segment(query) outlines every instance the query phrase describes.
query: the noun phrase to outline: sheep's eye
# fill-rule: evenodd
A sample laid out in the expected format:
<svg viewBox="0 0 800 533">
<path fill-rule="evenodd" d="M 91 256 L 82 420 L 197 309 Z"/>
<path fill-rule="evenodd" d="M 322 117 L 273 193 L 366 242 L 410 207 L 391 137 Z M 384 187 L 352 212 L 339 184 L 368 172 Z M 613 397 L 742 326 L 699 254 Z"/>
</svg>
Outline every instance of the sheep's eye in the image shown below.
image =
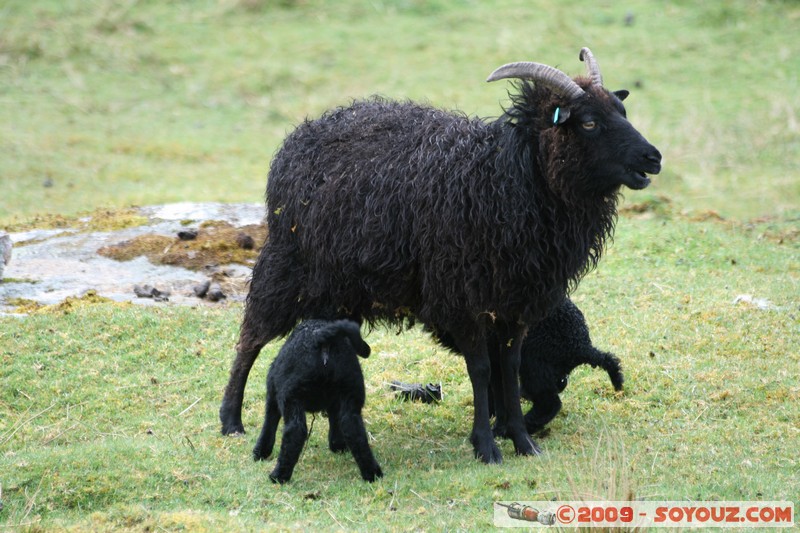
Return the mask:
<svg viewBox="0 0 800 533">
<path fill-rule="evenodd" d="M 586 121 L 581 124 L 582 128 L 587 131 L 594 131 L 597 127 L 597 123 L 594 121 Z"/>
</svg>

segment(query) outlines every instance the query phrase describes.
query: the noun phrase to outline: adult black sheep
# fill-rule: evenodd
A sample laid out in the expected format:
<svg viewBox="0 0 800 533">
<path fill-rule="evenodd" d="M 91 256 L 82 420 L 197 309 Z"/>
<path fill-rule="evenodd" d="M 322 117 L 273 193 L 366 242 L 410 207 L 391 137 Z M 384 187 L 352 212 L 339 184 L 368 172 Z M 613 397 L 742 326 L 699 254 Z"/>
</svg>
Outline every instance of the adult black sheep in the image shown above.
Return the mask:
<svg viewBox="0 0 800 533">
<path fill-rule="evenodd" d="M 604 243 L 613 231 L 620 186 L 641 189 L 650 183 L 645 173 L 659 173 L 661 155 L 627 120 L 622 102 L 628 91 L 609 92 L 603 87 L 599 70 L 588 48 L 580 56 L 587 64 L 589 76 L 574 79 L 547 65 L 529 62 L 508 64 L 496 70 L 488 79 L 521 78 L 505 114 L 491 122 L 416 104 L 373 98 L 327 112 L 321 118 L 304 122 L 288 136 L 271 164 L 266 193 L 269 236 L 255 265 L 234 363 L 220 410 L 223 434 L 242 432 L 241 407 L 248 372 L 264 344 L 288 333 L 301 318 L 348 318 L 401 325 L 414 318 L 448 331 L 464 356 L 473 388 L 474 418 L 471 439 L 476 455 L 486 462 L 502 462 L 489 423 L 488 392 L 490 373 L 487 336 L 491 332 L 497 340 L 506 418 L 504 426 L 518 454 L 538 453 L 525 428 L 520 406 L 518 376 L 520 345 L 528 326 L 544 318 L 600 259 Z"/>
</svg>

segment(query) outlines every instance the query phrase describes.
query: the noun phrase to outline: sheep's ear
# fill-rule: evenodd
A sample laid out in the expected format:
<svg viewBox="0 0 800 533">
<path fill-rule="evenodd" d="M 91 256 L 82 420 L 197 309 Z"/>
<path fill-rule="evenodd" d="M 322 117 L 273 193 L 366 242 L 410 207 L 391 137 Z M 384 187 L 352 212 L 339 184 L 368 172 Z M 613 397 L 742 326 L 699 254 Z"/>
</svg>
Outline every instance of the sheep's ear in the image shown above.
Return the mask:
<svg viewBox="0 0 800 533">
<path fill-rule="evenodd" d="M 558 125 L 562 124 L 568 120 L 570 116 L 571 112 L 568 108 L 556 107 L 554 111 L 553 118 L 553 124 Z"/>
<path fill-rule="evenodd" d="M 620 101 L 624 101 L 629 95 L 630 94 L 628 90 L 618 90 L 613 93 Z"/>
</svg>

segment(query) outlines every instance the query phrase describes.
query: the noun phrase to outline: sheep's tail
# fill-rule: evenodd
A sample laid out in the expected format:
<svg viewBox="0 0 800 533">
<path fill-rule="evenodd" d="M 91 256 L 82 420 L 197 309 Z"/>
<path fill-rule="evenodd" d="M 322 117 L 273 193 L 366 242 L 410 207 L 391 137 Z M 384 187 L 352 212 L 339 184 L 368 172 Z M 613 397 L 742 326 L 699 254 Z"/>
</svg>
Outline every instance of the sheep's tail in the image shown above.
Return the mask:
<svg viewBox="0 0 800 533">
<path fill-rule="evenodd" d="M 589 356 L 586 362 L 593 367 L 601 367 L 607 372 L 615 390 L 622 390 L 624 379 L 619 359 L 611 353 L 592 348 Z"/>
<path fill-rule="evenodd" d="M 337 337 L 343 335 L 349 340 L 355 351 L 358 355 L 364 358 L 369 357 L 371 350 L 369 346 L 362 338 L 360 332 L 360 325 L 352 320 L 343 319 L 330 322 L 330 323 L 316 331 L 315 336 L 315 340 L 318 345 L 322 345 L 330 342 Z"/>
</svg>

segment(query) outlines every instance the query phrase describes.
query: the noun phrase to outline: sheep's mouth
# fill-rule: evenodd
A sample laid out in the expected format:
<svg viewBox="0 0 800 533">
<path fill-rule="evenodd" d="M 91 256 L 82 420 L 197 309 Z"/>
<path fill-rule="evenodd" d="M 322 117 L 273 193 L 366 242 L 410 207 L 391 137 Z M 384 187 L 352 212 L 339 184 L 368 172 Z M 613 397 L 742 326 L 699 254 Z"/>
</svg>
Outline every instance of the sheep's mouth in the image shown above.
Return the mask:
<svg viewBox="0 0 800 533">
<path fill-rule="evenodd" d="M 625 174 L 622 179 L 622 183 L 631 189 L 638 190 L 643 189 L 650 185 L 651 180 L 644 171 L 627 168 Z"/>
</svg>

